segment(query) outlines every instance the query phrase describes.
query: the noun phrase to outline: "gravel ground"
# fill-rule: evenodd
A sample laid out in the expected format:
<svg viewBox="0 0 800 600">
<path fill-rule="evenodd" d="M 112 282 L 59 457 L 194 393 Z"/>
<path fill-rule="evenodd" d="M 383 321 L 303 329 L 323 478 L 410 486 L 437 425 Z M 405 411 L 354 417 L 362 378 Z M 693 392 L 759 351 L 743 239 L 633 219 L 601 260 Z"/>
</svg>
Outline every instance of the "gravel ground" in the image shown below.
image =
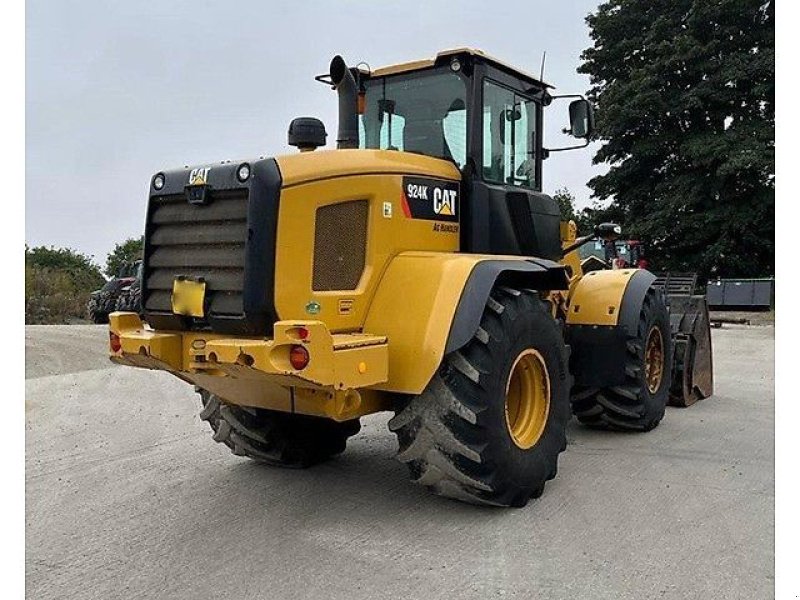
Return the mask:
<svg viewBox="0 0 800 600">
<path fill-rule="evenodd" d="M 233 456 L 211 440 L 207 425 L 198 419 L 198 400 L 190 387 L 167 374 L 114 366 L 105 359 L 106 329 L 102 326 L 28 326 L 26 330 L 26 584 L 29 599 L 232 598 L 523 598 L 527 599 L 764 598 L 773 596 L 774 498 L 774 328 L 731 326 L 712 331 L 718 394 L 688 409 L 670 408 L 660 427 L 645 435 L 588 431 L 572 421 L 557 479 L 549 483 L 542 497 L 520 510 L 480 509 L 433 497 L 408 482 L 404 467 L 392 459 L 397 443 L 386 427 L 387 415 L 366 417 L 363 429 L 339 459 L 306 471 L 289 471 L 262 466 Z"/>
<path fill-rule="evenodd" d="M 25 371 L 26 379 L 50 375 L 61 375 L 90 370 L 107 369 L 113 365 L 108 361 L 107 338 L 107 325 L 25 325 L 25 348 L 26 352 Z"/>
</svg>

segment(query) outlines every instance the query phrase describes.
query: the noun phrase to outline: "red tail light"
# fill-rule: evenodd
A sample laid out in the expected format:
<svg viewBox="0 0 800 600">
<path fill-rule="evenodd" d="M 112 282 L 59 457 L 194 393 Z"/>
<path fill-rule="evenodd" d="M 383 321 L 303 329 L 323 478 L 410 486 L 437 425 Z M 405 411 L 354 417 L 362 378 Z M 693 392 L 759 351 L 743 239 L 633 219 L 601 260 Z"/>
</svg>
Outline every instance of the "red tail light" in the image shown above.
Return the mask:
<svg viewBox="0 0 800 600">
<path fill-rule="evenodd" d="M 113 353 L 118 353 L 121 349 L 121 340 L 118 334 L 113 332 L 109 332 L 110 343 L 110 347 Z"/>
<path fill-rule="evenodd" d="M 287 337 L 294 340 L 299 340 L 304 341 L 308 339 L 310 332 L 306 327 L 302 326 L 298 326 L 287 330 Z"/>
<path fill-rule="evenodd" d="M 305 368 L 309 361 L 309 353 L 305 347 L 298 345 L 294 345 L 290 348 L 289 359 L 292 366 L 295 370 L 301 370 Z"/>
</svg>

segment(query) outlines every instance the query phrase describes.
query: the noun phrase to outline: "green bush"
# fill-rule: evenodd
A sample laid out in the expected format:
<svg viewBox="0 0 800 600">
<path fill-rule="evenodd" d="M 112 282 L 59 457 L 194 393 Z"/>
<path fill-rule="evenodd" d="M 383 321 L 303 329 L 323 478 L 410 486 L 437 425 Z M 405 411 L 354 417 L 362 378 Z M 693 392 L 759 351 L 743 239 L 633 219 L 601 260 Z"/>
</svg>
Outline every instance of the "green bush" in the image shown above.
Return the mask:
<svg viewBox="0 0 800 600">
<path fill-rule="evenodd" d="M 25 247 L 25 324 L 56 324 L 86 317 L 86 307 L 90 293 L 103 285 L 105 281 L 98 266 L 88 257 L 71 249 L 38 247 L 32 248 Z"/>
<path fill-rule="evenodd" d="M 135 274 L 129 271 L 131 266 L 135 261 L 142 259 L 144 240 L 144 236 L 137 238 L 130 238 L 121 243 L 117 243 L 112 251 L 108 254 L 106 262 L 105 274 L 109 277 L 122 276 L 129 276 Z"/>
</svg>

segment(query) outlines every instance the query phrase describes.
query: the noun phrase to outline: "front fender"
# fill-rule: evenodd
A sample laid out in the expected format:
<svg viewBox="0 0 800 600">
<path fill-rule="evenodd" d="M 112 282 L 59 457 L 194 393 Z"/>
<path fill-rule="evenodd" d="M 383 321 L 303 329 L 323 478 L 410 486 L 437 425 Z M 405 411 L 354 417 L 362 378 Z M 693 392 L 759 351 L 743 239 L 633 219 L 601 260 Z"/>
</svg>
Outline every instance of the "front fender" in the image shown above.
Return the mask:
<svg viewBox="0 0 800 600">
<path fill-rule="evenodd" d="M 640 312 L 647 292 L 656 278 L 651 272 L 640 269 L 591 271 L 578 281 L 570 295 L 567 317 L 567 339 L 572 348 L 570 366 L 576 384 L 591 387 L 604 387 L 623 384 L 625 380 L 624 370 L 627 338 L 637 336 Z"/>
<path fill-rule="evenodd" d="M 571 292 L 567 317 L 567 325 L 612 326 L 620 325 L 628 335 L 635 335 L 638 324 L 639 313 L 647 291 L 657 277 L 645 269 L 592 270 L 581 278 Z"/>
<path fill-rule="evenodd" d="M 562 266 L 554 262 L 523 257 L 427 252 L 404 252 L 394 257 L 383 275 L 366 317 L 363 331 L 387 336 L 389 348 L 389 375 L 387 383 L 375 386 L 376 389 L 411 394 L 421 393 L 439 366 L 445 353 L 457 350 L 469 341 L 477 330 L 490 291 L 501 274 L 510 273 L 526 287 L 538 287 L 542 289 L 566 289 L 567 279 Z"/>
</svg>

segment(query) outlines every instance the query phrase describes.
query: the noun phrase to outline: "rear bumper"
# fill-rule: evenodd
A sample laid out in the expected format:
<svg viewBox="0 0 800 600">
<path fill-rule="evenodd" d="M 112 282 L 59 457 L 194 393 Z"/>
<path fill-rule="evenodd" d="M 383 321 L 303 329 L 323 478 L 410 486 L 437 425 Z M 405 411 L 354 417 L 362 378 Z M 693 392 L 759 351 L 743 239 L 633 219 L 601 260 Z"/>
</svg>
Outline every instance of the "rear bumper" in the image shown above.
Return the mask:
<svg viewBox="0 0 800 600">
<path fill-rule="evenodd" d="M 388 376 L 388 345 L 386 337 L 366 334 L 331 334 L 323 322 L 315 321 L 280 321 L 274 324 L 272 338 L 243 338 L 198 331 L 157 331 L 146 328 L 136 313 L 114 312 L 109 317 L 109 332 L 119 338 L 119 351 L 110 350 L 110 359 L 117 364 L 168 371 L 187 381 L 208 389 L 230 403 L 324 416 L 338 420 L 344 420 L 379 410 L 369 396 L 357 390 L 387 382 Z M 309 353 L 309 364 L 302 370 L 295 370 L 289 361 L 290 348 L 296 345 L 303 346 Z M 303 340 L 300 336 L 300 329 L 307 331 Z"/>
</svg>

